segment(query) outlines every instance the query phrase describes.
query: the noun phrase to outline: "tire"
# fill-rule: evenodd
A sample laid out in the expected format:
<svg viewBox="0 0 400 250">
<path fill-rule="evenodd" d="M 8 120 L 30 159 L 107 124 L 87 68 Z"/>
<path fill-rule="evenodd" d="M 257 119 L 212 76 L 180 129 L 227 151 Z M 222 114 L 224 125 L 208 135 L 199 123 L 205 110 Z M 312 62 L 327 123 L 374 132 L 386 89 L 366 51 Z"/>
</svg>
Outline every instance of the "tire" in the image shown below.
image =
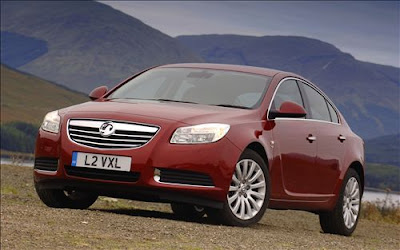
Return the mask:
<svg viewBox="0 0 400 250">
<path fill-rule="evenodd" d="M 319 218 L 321 227 L 324 233 L 339 234 L 339 235 L 350 236 L 354 231 L 358 223 L 359 217 L 361 210 L 361 206 L 362 188 L 360 185 L 361 182 L 358 173 L 353 169 L 349 169 L 344 179 L 339 196 L 337 203 L 333 211 L 320 213 Z"/>
<path fill-rule="evenodd" d="M 255 224 L 262 218 L 269 203 L 270 191 L 270 179 L 268 169 L 263 159 L 254 150 L 246 149 L 241 156 L 235 167 L 228 193 L 222 209 L 208 209 L 207 214 L 211 219 L 220 223 L 233 226 L 249 226 Z M 244 179 L 240 177 L 244 175 Z"/>
<path fill-rule="evenodd" d="M 203 207 L 187 204 L 175 203 L 171 203 L 171 208 L 174 214 L 180 218 L 187 220 L 198 220 L 202 218 L 205 214 L 205 210 Z"/>
<path fill-rule="evenodd" d="M 35 184 L 35 188 L 38 195 L 42 202 L 49 207 L 56 208 L 86 209 L 88 208 L 98 199 L 98 195 L 80 191 L 73 190 L 71 191 L 66 191 L 58 189 L 43 189 L 37 184 Z"/>
</svg>

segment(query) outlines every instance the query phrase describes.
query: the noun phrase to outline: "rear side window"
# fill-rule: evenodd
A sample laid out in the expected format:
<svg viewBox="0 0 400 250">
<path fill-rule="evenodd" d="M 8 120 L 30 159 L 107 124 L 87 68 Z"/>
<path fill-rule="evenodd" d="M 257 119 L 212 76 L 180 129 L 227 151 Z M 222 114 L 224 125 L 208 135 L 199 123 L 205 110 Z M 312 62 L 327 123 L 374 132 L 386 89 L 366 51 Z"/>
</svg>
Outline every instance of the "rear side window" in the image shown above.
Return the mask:
<svg viewBox="0 0 400 250">
<path fill-rule="evenodd" d="M 314 89 L 306 84 L 303 84 L 304 91 L 309 104 L 310 105 L 311 113 L 308 117 L 311 119 L 326 121 L 331 121 L 330 112 L 329 112 L 327 103 L 324 97 L 320 94 Z"/>
<path fill-rule="evenodd" d="M 329 111 L 330 113 L 331 118 L 332 122 L 337 123 L 339 123 L 339 119 L 337 114 L 333 107 L 332 106 L 329 102 L 327 102 Z"/>
<path fill-rule="evenodd" d="M 288 101 L 293 102 L 299 105 L 304 107 L 303 101 L 300 92 L 299 88 L 296 81 L 294 80 L 287 80 L 280 84 L 280 85 L 278 90 L 277 91 L 271 106 L 272 109 L 279 109 L 280 107 L 283 102 Z"/>
</svg>

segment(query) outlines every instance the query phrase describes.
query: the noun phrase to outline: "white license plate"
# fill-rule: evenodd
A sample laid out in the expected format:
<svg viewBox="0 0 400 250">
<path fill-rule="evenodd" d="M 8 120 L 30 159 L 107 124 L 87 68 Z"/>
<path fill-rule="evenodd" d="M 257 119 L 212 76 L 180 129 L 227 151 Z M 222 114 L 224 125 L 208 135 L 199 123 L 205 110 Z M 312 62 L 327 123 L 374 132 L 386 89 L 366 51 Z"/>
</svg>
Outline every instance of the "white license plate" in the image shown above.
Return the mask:
<svg viewBox="0 0 400 250">
<path fill-rule="evenodd" d="M 108 170 L 123 171 L 129 172 L 131 167 L 131 157 L 119 156 L 112 155 L 96 154 L 77 152 L 73 152 L 72 157 L 72 161 L 71 166 L 91 168 Z"/>
</svg>

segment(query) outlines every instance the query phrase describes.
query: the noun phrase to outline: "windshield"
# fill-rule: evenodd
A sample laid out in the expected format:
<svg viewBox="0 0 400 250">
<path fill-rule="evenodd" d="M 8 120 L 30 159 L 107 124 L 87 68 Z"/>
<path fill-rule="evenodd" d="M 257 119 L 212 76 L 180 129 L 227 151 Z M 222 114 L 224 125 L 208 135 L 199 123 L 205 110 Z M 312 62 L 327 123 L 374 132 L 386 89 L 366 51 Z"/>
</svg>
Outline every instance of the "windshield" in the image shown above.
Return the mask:
<svg viewBox="0 0 400 250">
<path fill-rule="evenodd" d="M 181 102 L 241 108 L 255 108 L 260 104 L 270 82 L 271 78 L 266 76 L 232 71 L 186 68 L 158 68 L 146 72 L 132 79 L 123 85 L 108 96 L 108 99 L 132 99 L 151 100 Z"/>
</svg>

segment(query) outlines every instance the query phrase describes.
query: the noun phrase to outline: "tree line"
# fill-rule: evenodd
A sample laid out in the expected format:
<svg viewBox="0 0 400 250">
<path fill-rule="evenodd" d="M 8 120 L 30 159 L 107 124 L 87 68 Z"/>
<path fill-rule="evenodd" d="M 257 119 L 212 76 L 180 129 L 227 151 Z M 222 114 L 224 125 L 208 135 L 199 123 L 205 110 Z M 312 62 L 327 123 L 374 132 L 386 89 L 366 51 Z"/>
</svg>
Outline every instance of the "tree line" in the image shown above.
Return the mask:
<svg viewBox="0 0 400 250">
<path fill-rule="evenodd" d="M 18 121 L 16 122 L 11 122 L 0 125 L 1 145 L 1 149 L 10 151 L 28 153 L 34 153 L 35 142 L 38 130 L 38 126 L 23 122 Z"/>
</svg>

